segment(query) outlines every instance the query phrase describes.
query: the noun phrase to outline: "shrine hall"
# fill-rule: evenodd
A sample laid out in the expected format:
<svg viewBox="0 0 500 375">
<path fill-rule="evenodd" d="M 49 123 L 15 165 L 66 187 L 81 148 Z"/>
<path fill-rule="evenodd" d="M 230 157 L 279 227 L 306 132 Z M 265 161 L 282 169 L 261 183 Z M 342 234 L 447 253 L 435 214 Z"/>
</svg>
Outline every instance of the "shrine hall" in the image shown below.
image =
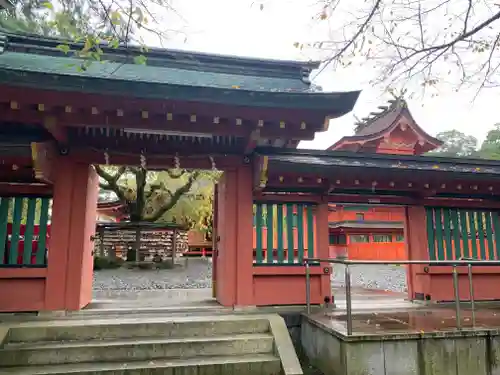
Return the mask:
<svg viewBox="0 0 500 375">
<path fill-rule="evenodd" d="M 404 208 L 396 206 L 367 205 L 351 204 L 337 204 L 330 202 L 329 226 L 330 238 L 330 257 L 347 258 L 351 260 L 408 260 L 404 238 Z M 349 151 L 359 153 L 370 153 L 400 155 L 422 155 L 434 150 L 442 145 L 441 141 L 429 135 L 419 126 L 410 112 L 408 103 L 400 96 L 392 99 L 385 105 L 379 106 L 377 111 L 355 123 L 355 134 L 351 136 L 345 136 L 326 149 L 334 151 Z"/>
<path fill-rule="evenodd" d="M 425 136 L 406 114 L 379 131 L 395 137 L 410 131 L 415 152 L 395 154 L 359 152 L 360 148 L 387 147 L 375 133 L 357 143 L 347 139 L 348 149 L 320 151 L 296 150 L 299 141 L 313 139 L 334 124 L 331 120 L 351 112 L 360 92 L 317 92 L 311 89 L 310 73 L 319 67 L 319 62 L 265 60 L 149 48 L 146 65 L 134 65 L 134 57 L 142 53 L 140 49 L 102 46 L 104 62 L 77 69 L 84 62 L 72 53 L 83 46 L 69 43 L 69 54 L 57 47 L 67 41 L 1 32 L 0 43 L 0 312 L 74 310 L 85 308 L 92 300 L 93 252 L 99 180 L 92 165 L 130 165 L 152 170 L 178 168 L 193 169 L 218 169 L 224 172 L 215 190 L 213 276 L 214 298 L 220 305 L 236 307 L 306 304 L 306 281 L 305 258 L 329 258 L 329 204 L 394 205 L 401 206 L 405 251 L 410 260 L 456 259 L 469 255 L 478 259 L 498 259 L 500 228 L 498 213 L 500 193 L 500 163 L 495 161 L 440 158 L 417 155 L 438 142 Z M 410 266 L 408 299 L 453 300 L 450 267 Z M 331 296 L 331 264 L 322 262 L 310 266 L 311 302 L 318 305 Z M 500 291 L 486 286 L 499 280 L 498 268 L 475 267 L 476 299 L 498 299 Z M 466 274 L 459 273 L 460 283 L 466 282 Z"/>
</svg>

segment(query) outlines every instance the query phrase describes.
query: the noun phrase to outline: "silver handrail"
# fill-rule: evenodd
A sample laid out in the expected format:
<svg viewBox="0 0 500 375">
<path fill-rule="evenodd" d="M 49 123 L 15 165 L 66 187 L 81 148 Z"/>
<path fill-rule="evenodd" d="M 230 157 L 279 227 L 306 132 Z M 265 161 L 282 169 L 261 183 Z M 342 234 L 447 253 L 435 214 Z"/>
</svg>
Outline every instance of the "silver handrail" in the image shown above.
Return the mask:
<svg viewBox="0 0 500 375">
<path fill-rule="evenodd" d="M 347 335 L 352 335 L 352 301 L 351 288 L 350 265 L 417 265 L 440 266 L 452 266 L 454 296 L 456 325 L 457 329 L 461 330 L 461 321 L 460 298 L 457 267 L 466 266 L 468 269 L 469 291 L 470 300 L 472 315 L 472 323 L 474 327 L 476 321 L 475 312 L 475 305 L 472 266 L 500 266 L 500 261 L 479 260 L 470 258 L 462 258 L 459 260 L 448 261 L 438 260 L 400 260 L 388 261 L 366 260 L 345 260 L 329 258 L 308 258 L 303 260 L 306 276 L 306 300 L 307 314 L 311 314 L 310 279 L 310 268 L 311 264 L 323 263 L 338 264 L 343 264 L 345 267 L 344 279 L 345 277 Z"/>
</svg>

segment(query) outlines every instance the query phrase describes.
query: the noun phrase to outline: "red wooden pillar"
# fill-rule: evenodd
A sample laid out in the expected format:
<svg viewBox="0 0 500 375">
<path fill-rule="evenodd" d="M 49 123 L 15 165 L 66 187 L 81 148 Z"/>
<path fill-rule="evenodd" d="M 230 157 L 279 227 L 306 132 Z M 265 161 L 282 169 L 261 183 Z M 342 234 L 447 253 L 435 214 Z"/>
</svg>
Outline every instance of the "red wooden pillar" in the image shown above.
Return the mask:
<svg viewBox="0 0 500 375">
<path fill-rule="evenodd" d="M 316 229 L 317 237 L 316 244 L 317 248 L 316 257 L 325 259 L 329 258 L 329 229 L 328 220 L 329 213 L 328 204 L 328 200 L 324 200 L 317 205 L 316 220 Z M 327 297 L 331 299 L 331 287 L 330 272 L 326 273 L 324 271 L 320 278 L 320 289 L 321 295 L 317 297 L 312 297 L 313 300 L 323 300 Z M 331 264 L 327 263 L 321 263 L 321 269 L 324 270 L 326 269 L 331 270 Z"/>
<path fill-rule="evenodd" d="M 98 182 L 98 176 L 90 165 L 74 162 L 69 156 L 59 157 L 54 161 L 58 164 L 55 169 L 53 202 L 51 226 L 51 238 L 48 261 L 45 301 L 45 310 L 77 310 L 87 305 L 92 300 L 93 249 L 92 236 L 95 232 L 95 224 L 97 212 Z"/>
<path fill-rule="evenodd" d="M 404 234 L 406 246 L 407 259 L 411 260 L 429 260 L 427 236 L 425 207 L 421 206 L 410 206 L 405 208 Z M 407 271 L 408 298 L 411 300 L 418 299 L 425 299 L 425 296 L 430 293 L 430 282 L 429 275 L 424 272 L 424 265 L 408 265 Z"/>
<path fill-rule="evenodd" d="M 218 203 L 217 226 L 219 241 L 217 249 L 217 265 L 216 296 L 218 302 L 225 306 L 250 306 L 254 305 L 253 282 L 253 213 L 252 209 L 253 199 L 251 165 L 242 165 L 226 171 L 219 182 L 218 191 Z"/>
</svg>

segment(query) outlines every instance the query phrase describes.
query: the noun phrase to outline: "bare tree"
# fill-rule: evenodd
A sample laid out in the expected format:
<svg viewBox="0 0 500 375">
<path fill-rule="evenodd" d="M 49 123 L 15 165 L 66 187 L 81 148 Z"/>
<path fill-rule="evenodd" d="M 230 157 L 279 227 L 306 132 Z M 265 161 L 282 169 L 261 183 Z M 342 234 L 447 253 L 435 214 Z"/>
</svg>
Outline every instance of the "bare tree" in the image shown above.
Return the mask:
<svg viewBox="0 0 500 375">
<path fill-rule="evenodd" d="M 444 84 L 451 84 L 457 91 L 465 85 L 479 91 L 484 88 L 495 87 L 500 83 L 499 71 L 500 63 L 500 3 L 488 0 L 321 0 L 321 10 L 317 17 L 319 22 L 330 22 L 330 36 L 326 40 L 308 44 L 296 43 L 298 48 L 313 48 L 322 52 L 325 57 L 321 70 L 331 67 L 361 63 L 376 70 L 374 83 L 382 83 L 389 87 L 403 88 L 409 82 L 416 82 L 423 88 Z"/>
</svg>

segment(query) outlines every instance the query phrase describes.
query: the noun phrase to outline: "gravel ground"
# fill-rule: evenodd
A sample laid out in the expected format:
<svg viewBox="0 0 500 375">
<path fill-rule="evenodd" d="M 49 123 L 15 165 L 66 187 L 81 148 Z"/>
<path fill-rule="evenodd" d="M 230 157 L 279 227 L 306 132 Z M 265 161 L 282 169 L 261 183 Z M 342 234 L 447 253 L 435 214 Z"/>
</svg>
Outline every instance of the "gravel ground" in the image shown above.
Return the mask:
<svg viewBox="0 0 500 375">
<path fill-rule="evenodd" d="M 94 291 L 109 291 L 113 290 L 122 291 L 153 290 L 178 289 L 198 289 L 211 287 L 211 278 L 212 266 L 210 259 L 190 258 L 187 268 L 179 268 L 171 270 L 131 270 L 127 269 L 109 270 L 102 270 L 94 273 Z M 351 267 L 351 285 L 367 288 L 401 292 L 406 292 L 406 273 L 404 267 L 394 266 L 377 266 L 356 265 Z M 332 280 L 332 287 L 344 287 L 344 265 L 334 265 Z"/>
<path fill-rule="evenodd" d="M 126 291 L 149 290 L 182 289 L 192 289 L 211 288 L 212 266 L 210 259 L 194 258 L 190 258 L 186 268 L 181 268 L 162 270 L 119 269 L 113 270 L 102 270 L 94 272 L 93 290 L 98 291 L 106 291 L 113 290 Z"/>
<path fill-rule="evenodd" d="M 351 274 L 351 285 L 356 286 L 373 289 L 398 292 L 407 292 L 406 277 L 406 268 L 401 266 L 394 266 L 390 265 L 384 266 L 354 265 L 350 266 Z M 333 265 L 332 286 L 337 287 L 344 287 L 344 276 L 345 274 L 343 265 Z"/>
</svg>

